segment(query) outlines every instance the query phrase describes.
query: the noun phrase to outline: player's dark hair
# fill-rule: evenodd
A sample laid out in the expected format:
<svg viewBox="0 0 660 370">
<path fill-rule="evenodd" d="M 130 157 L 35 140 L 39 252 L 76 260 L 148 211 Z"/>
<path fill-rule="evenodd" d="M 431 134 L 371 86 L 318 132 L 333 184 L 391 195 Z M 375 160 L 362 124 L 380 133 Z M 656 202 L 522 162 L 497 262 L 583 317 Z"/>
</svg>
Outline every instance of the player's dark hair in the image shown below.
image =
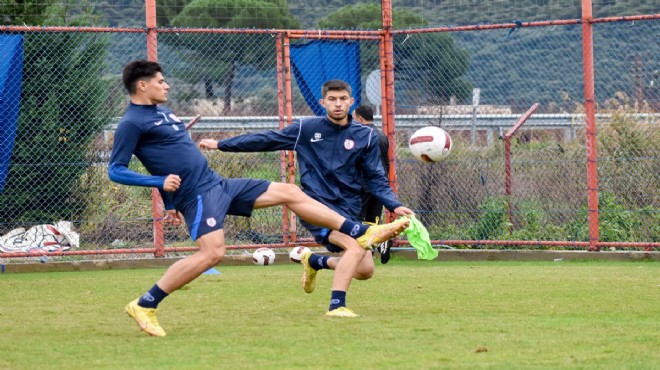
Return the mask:
<svg viewBox="0 0 660 370">
<path fill-rule="evenodd" d="M 322 86 L 322 98 L 326 98 L 325 97 L 328 91 L 347 91 L 350 96 L 352 92 L 351 87 L 347 82 L 340 80 L 330 80 L 325 82 Z"/>
<path fill-rule="evenodd" d="M 354 114 L 359 116 L 369 122 L 373 121 L 373 110 L 370 106 L 366 105 L 361 105 L 354 109 Z"/>
<path fill-rule="evenodd" d="M 163 73 L 161 66 L 156 62 L 144 60 L 136 60 L 129 63 L 124 67 L 122 77 L 123 84 L 129 94 L 133 95 L 136 91 L 136 83 L 140 80 L 148 80 L 156 76 L 157 72 Z"/>
</svg>

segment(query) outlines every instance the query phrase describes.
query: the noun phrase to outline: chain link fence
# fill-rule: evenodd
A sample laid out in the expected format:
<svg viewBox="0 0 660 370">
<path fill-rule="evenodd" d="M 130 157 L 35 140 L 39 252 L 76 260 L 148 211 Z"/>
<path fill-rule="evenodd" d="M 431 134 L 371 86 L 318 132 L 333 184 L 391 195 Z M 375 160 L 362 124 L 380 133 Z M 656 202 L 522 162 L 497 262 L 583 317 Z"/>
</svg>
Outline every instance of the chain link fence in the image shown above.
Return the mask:
<svg viewBox="0 0 660 370">
<path fill-rule="evenodd" d="M 404 149 L 398 152 L 399 195 L 422 215 L 434 239 L 553 241 L 589 241 L 585 152 L 581 30 L 579 25 L 544 26 L 445 33 L 399 34 L 395 44 L 395 57 L 398 44 L 403 57 L 396 58 L 397 113 L 424 118 L 424 124 L 443 127 L 453 136 L 455 148 L 452 155 L 441 163 L 429 167 L 410 158 Z M 618 22 L 594 25 L 598 144 L 600 236 L 605 242 L 642 241 L 658 242 L 659 234 L 660 176 L 658 156 L 660 152 L 659 99 L 657 83 L 659 46 L 652 36 L 660 31 L 658 22 Z M 514 137 L 512 153 L 512 195 L 505 198 L 504 147 L 502 137 L 522 113 L 536 102 L 540 103 L 538 110 Z M 416 127 L 407 127 L 398 119 L 397 128 L 401 148 Z M 465 55 L 470 55 L 469 67 L 464 70 L 453 62 Z M 418 52 L 409 61 L 405 56 L 405 49 L 423 50 L 426 58 Z M 450 48 L 438 38 L 451 35 L 454 45 Z M 479 105 L 471 104 L 474 88 L 479 90 Z M 452 73 L 457 83 L 446 83 L 446 77 Z M 448 91 L 437 91 L 437 87 L 454 87 Z M 470 81 L 466 89 L 462 81 Z"/>
<path fill-rule="evenodd" d="M 416 211 L 436 242 L 481 247 L 485 240 L 578 242 L 589 242 L 581 27 L 570 24 L 443 32 L 399 32 L 394 35 L 396 163 L 399 196 L 403 203 Z M 0 200 L 0 231 L 3 261 L 22 261 L 22 257 L 50 251 L 67 259 L 121 255 L 133 258 L 153 254 L 156 223 L 163 209 L 153 211 L 152 189 L 118 185 L 108 180 L 107 169 L 114 128 L 128 101 L 121 83 L 121 69 L 129 61 L 146 57 L 147 44 L 156 45 L 155 40 L 145 41 L 145 29 L 76 29 L 76 33 L 44 29 L 23 30 L 4 27 L 1 35 L 20 37 L 23 50 L 20 110 L 15 127 L 0 126 L 3 152 L 9 153 Z M 660 47 L 654 37 L 660 33 L 659 19 L 594 24 L 600 239 L 605 242 L 660 242 L 660 99 L 658 81 Z M 158 59 L 172 88 L 167 105 L 185 121 L 200 113 L 202 120 L 189 132 L 196 141 L 204 137 L 220 139 L 251 131 L 277 128 L 287 117 L 280 118 L 276 42 L 280 33 L 239 29 L 233 33 L 210 30 L 161 29 L 157 41 Z M 229 217 L 226 223 L 226 242 L 240 254 L 258 245 L 284 246 L 292 235 L 305 242 L 309 236 L 301 225 L 289 226 L 281 208 L 257 210 L 252 218 Z M 236 153 L 206 152 L 211 167 L 225 177 L 248 177 L 287 182 L 288 162 L 278 153 Z M 416 129 L 430 125 L 442 127 L 452 135 L 455 149 L 443 162 L 430 165 L 412 159 L 406 141 Z M 381 66 L 378 39 L 364 39 L 359 42 L 362 87 L 360 99 L 383 112 L 367 77 Z M 512 138 L 512 194 L 505 196 L 505 158 L 502 137 L 528 108 L 538 101 L 539 108 Z M 190 252 L 194 246 L 183 227 L 166 227 L 163 236 L 168 255 Z M 312 115 L 294 79 L 290 86 L 293 117 Z M 40 226 L 39 242 L 12 249 L 17 230 L 28 231 Z M 67 246 L 60 242 L 72 231 L 80 238 Z M 136 159 L 131 164 L 132 170 L 146 171 Z M 59 235 L 44 229 L 44 225 L 54 226 Z M 305 43 L 306 39 L 291 39 L 291 43 Z M 66 254 L 76 250 L 82 257 Z"/>
</svg>

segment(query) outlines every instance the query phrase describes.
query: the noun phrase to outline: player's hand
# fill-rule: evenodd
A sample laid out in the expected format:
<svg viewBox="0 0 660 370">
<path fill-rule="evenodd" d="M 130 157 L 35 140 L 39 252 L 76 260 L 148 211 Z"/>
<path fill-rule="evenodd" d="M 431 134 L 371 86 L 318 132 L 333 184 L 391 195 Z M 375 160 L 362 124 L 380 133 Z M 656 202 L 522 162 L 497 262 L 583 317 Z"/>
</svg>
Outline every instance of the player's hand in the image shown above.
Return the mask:
<svg viewBox="0 0 660 370">
<path fill-rule="evenodd" d="M 163 186 L 163 190 L 166 192 L 173 192 L 177 190 L 180 186 L 181 182 L 181 178 L 177 175 L 172 174 L 167 176 L 164 182 Z"/>
<path fill-rule="evenodd" d="M 410 209 L 406 207 L 402 206 L 400 206 L 395 209 L 394 209 L 393 213 L 399 216 L 406 216 L 406 215 L 410 216 L 414 216 L 414 212 Z"/>
<path fill-rule="evenodd" d="M 170 225 L 177 226 L 182 224 L 183 216 L 182 214 L 174 209 L 170 210 L 166 210 L 166 213 L 164 218 L 163 219 L 164 222 Z"/>
<path fill-rule="evenodd" d="M 198 144 L 201 149 L 207 149 L 209 150 L 218 148 L 218 142 L 217 140 L 209 139 L 202 139 Z"/>
</svg>

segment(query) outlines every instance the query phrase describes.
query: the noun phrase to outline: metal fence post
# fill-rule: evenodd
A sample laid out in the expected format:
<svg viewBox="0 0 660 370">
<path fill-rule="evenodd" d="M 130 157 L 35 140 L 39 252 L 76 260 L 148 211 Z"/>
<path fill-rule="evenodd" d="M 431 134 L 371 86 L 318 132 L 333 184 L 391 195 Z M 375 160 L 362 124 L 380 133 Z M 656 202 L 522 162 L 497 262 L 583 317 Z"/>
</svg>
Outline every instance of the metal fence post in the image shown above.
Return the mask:
<svg viewBox="0 0 660 370">
<path fill-rule="evenodd" d="M 582 32 L 584 91 L 586 122 L 587 188 L 588 193 L 589 251 L 599 251 L 599 226 L 598 219 L 599 215 L 598 204 L 598 184 L 597 147 L 595 112 L 594 74 L 593 43 L 592 6 L 591 0 L 582 0 Z"/>
<path fill-rule="evenodd" d="M 154 257 L 164 257 L 164 225 L 162 219 L 162 215 L 163 211 L 162 206 L 162 200 L 157 189 L 153 188 L 152 189 L 153 230 L 154 242 Z M 155 0 L 146 0 L 146 19 L 147 35 L 146 39 L 147 47 L 147 58 L 151 61 L 158 61 L 156 21 L 156 5 Z"/>
</svg>

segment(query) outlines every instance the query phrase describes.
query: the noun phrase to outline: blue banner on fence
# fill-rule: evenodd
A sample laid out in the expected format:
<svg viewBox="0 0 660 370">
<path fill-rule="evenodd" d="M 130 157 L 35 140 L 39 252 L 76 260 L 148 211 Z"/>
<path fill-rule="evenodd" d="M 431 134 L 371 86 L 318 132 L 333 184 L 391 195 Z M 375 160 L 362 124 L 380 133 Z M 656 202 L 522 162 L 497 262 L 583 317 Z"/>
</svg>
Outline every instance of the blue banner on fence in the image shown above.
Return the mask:
<svg viewBox="0 0 660 370">
<path fill-rule="evenodd" d="M 5 183 L 17 128 L 20 106 L 23 59 L 23 38 L 19 35 L 0 35 L 0 145 L 0 193 L 2 193 Z"/>
<path fill-rule="evenodd" d="M 335 79 L 343 80 L 351 85 L 352 94 L 355 99 L 354 107 L 361 103 L 361 75 L 360 46 L 358 42 L 352 41 L 312 41 L 308 43 L 292 45 L 290 47 L 291 62 L 293 74 L 305 100 L 312 111 L 318 116 L 325 115 L 325 110 L 320 104 L 322 86 L 325 81 Z"/>
</svg>

